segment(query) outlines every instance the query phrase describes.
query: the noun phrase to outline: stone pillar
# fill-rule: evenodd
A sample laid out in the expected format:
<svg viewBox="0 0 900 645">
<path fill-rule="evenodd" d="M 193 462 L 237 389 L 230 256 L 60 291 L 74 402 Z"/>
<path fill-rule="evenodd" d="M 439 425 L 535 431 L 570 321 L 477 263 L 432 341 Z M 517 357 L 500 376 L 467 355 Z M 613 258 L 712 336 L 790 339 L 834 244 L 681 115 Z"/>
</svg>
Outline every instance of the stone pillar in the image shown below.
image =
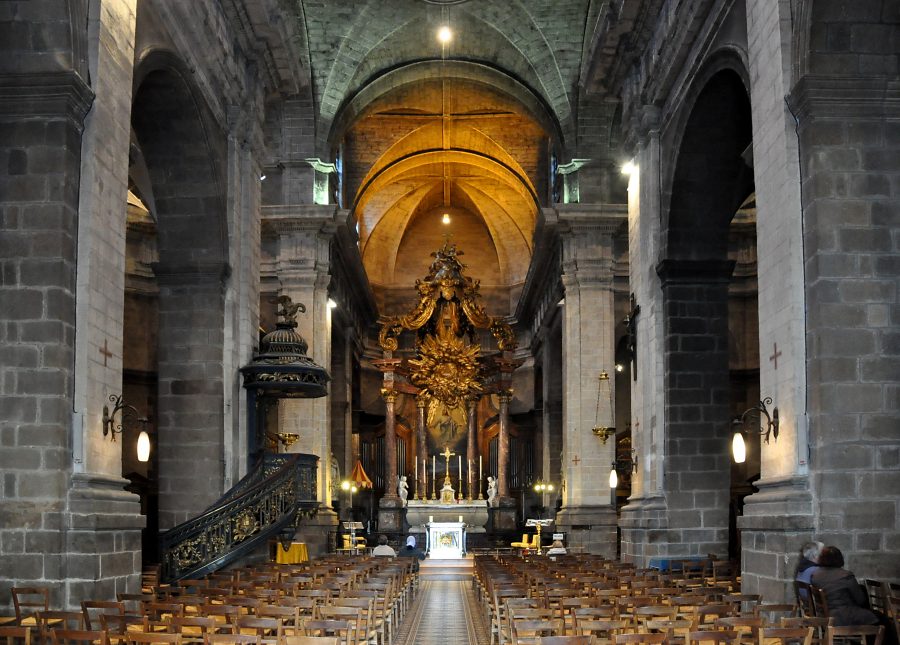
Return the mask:
<svg viewBox="0 0 900 645">
<path fill-rule="evenodd" d="M 385 460 L 385 493 L 384 498 L 398 498 L 397 490 L 398 470 L 396 446 L 395 415 L 395 405 L 397 393 L 392 391 L 382 390 L 382 396 L 385 402 L 385 436 L 384 440 Z"/>
<path fill-rule="evenodd" d="M 278 234 L 276 273 L 281 285 L 281 293 L 290 296 L 295 303 L 303 303 L 307 311 L 297 316 L 298 332 L 308 343 L 308 356 L 320 365 L 331 366 L 331 317 L 328 300 L 330 249 L 337 214 L 336 207 L 309 205 L 263 207 L 264 222 Z M 319 398 L 284 400 L 279 403 L 279 431 L 299 434 L 299 438 L 290 450 L 319 456 L 318 483 L 319 512 L 315 517 L 302 523 L 298 531 L 298 538 L 308 542 L 311 556 L 323 553 L 327 547 L 327 533 L 337 526 L 338 519 L 331 507 L 331 395 Z"/>
<path fill-rule="evenodd" d="M 666 516 L 666 536 L 661 555 L 676 557 L 701 556 L 727 553 L 730 491 L 730 446 L 731 430 L 729 410 L 728 355 L 728 289 L 734 262 L 710 260 L 664 260 L 658 267 L 666 314 L 664 348 L 666 438 L 665 442 L 666 473 L 663 487 L 667 501 Z"/>
<path fill-rule="evenodd" d="M 220 263 L 204 267 L 155 267 L 159 288 L 159 349 L 158 412 L 159 524 L 161 529 L 168 529 L 195 516 L 224 493 L 224 416 L 223 395 L 224 381 L 222 353 L 223 341 L 224 287 L 227 271 Z"/>
<path fill-rule="evenodd" d="M 791 63 L 797 54 L 792 50 L 794 17 L 791 7 L 775 3 L 765 7 L 753 2 L 747 6 L 748 55 L 753 132 L 753 170 L 755 178 L 759 313 L 760 397 L 771 396 L 780 416 L 781 432 L 777 442 L 759 443 L 761 478 L 755 484 L 760 492 L 745 498 L 744 515 L 738 518 L 742 548 L 742 582 L 744 591 L 761 594 L 775 602 L 793 601 L 793 571 L 800 545 L 817 534 L 808 479 L 807 396 L 807 347 L 814 347 L 818 340 L 806 331 L 807 317 L 816 313 L 807 304 L 803 277 L 815 264 L 804 267 L 804 251 L 810 240 L 805 241 L 801 213 L 801 182 L 815 190 L 817 179 L 801 177 L 796 124 L 784 101 L 796 79 L 791 79 Z M 828 478 L 831 482 L 852 491 L 856 483 Z M 852 219 L 842 211 L 834 223 Z M 829 222 L 826 237 L 834 236 L 835 227 Z M 853 476 L 840 466 L 840 477 Z M 848 181 L 842 168 L 839 182 Z M 746 437 L 747 441 L 760 442 L 759 437 Z M 890 575 L 881 567 L 876 575 Z M 780 354 L 772 361 L 776 345 Z M 865 576 L 854 564 L 853 571 Z M 826 93 L 832 101 L 830 88 Z"/>
<path fill-rule="evenodd" d="M 386 412 L 385 421 L 385 437 L 384 444 L 386 468 L 385 477 L 385 494 L 380 500 L 378 512 L 378 530 L 386 532 L 398 532 L 404 530 L 404 512 L 402 500 L 397 493 L 397 465 L 395 419 L 395 404 L 397 392 L 387 389 L 382 389 L 382 395 L 385 401 Z"/>
<path fill-rule="evenodd" d="M 637 320 L 635 368 L 637 377 L 631 381 L 632 443 L 639 467 L 632 477 L 632 489 L 628 504 L 621 511 L 621 558 L 644 567 L 648 566 L 649 560 L 661 554 L 661 545 L 665 543 L 665 498 L 662 488 L 664 468 L 664 381 L 658 358 L 663 354 L 662 343 L 663 333 L 662 292 L 656 272 L 648 269 L 656 264 L 660 251 L 660 170 L 659 109 L 654 106 L 644 106 L 639 113 L 636 154 L 628 188 L 629 286 L 642 310 Z"/>
<path fill-rule="evenodd" d="M 427 452 L 426 433 L 426 408 L 427 402 L 424 398 L 420 397 L 416 401 L 417 412 L 416 429 L 416 438 L 417 444 L 416 457 L 417 463 L 416 470 L 419 474 L 416 483 L 416 488 L 417 500 L 421 488 L 422 499 L 428 498 L 428 492 L 424 484 L 426 480 Z"/>
<path fill-rule="evenodd" d="M 511 397 L 511 393 L 507 392 L 501 392 L 498 397 L 499 401 L 499 426 L 498 449 L 498 497 L 501 501 L 509 497 L 508 473 L 509 463 L 509 404 Z"/>
<path fill-rule="evenodd" d="M 478 497 L 474 489 L 474 482 L 476 477 L 475 472 L 478 457 L 477 452 L 476 436 L 477 422 L 477 399 L 471 397 L 467 401 L 467 478 L 468 488 L 467 493 L 470 500 Z"/>
<path fill-rule="evenodd" d="M 565 304 L 563 310 L 563 409 L 564 421 L 563 444 L 563 506 L 557 517 L 557 528 L 567 533 L 567 542 L 574 548 L 611 557 L 616 555 L 616 522 L 615 509 L 607 482 L 609 470 L 614 457 L 614 440 L 603 445 L 591 430 L 597 423 L 597 388 L 599 372 L 605 368 L 610 373 L 614 368 L 613 246 L 613 234 L 623 225 L 624 211 L 621 207 L 582 204 L 559 207 Z M 610 419 L 609 401 L 600 399 L 602 418 Z"/>
</svg>

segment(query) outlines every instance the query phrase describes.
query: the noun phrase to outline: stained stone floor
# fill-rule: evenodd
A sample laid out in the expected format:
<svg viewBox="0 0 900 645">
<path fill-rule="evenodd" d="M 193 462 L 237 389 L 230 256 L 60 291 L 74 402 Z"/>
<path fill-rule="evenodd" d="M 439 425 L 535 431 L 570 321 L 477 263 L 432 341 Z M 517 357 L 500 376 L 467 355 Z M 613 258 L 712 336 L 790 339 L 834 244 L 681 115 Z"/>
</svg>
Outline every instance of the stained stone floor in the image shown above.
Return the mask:
<svg viewBox="0 0 900 645">
<path fill-rule="evenodd" d="M 394 645 L 489 645 L 489 631 L 473 591 L 471 579 L 464 581 L 440 580 L 421 580 L 418 596 L 400 626 L 394 641 Z"/>
</svg>

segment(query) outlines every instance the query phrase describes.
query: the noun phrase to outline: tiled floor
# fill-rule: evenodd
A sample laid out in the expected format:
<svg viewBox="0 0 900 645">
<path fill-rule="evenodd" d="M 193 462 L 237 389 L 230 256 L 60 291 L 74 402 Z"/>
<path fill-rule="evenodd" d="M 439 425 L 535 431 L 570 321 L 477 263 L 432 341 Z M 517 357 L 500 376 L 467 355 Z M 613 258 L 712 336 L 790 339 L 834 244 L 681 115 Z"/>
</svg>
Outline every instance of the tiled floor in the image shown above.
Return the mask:
<svg viewBox="0 0 900 645">
<path fill-rule="evenodd" d="M 399 645 L 487 645 L 489 641 L 489 633 L 480 609 L 472 591 L 471 579 L 464 581 L 422 581 L 417 598 L 399 629 L 394 644 Z"/>
</svg>

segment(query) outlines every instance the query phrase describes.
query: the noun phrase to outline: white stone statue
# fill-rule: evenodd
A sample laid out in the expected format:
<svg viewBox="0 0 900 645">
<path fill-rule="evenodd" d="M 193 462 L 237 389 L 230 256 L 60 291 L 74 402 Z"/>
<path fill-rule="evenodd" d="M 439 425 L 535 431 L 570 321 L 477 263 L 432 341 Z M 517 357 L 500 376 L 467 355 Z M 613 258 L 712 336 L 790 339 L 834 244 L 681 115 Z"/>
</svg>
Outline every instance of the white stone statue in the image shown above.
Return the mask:
<svg viewBox="0 0 900 645">
<path fill-rule="evenodd" d="M 490 508 L 496 505 L 497 491 L 498 481 L 493 477 L 489 475 L 487 479 L 488 483 L 487 493 L 488 497 L 487 500 L 487 504 Z"/>
<path fill-rule="evenodd" d="M 397 487 L 398 494 L 402 501 L 404 507 L 407 505 L 408 493 L 408 485 L 406 476 L 400 476 L 398 482 L 398 489 Z"/>
</svg>

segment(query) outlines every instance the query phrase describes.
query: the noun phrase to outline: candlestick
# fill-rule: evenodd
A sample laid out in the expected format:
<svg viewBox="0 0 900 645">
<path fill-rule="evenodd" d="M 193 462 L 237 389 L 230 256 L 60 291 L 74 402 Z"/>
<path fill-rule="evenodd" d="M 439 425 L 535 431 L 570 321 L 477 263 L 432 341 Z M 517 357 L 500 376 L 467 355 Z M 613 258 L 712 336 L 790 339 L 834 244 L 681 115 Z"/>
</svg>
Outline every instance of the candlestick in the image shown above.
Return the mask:
<svg viewBox="0 0 900 645">
<path fill-rule="evenodd" d="M 437 456 L 433 455 L 432 462 L 432 494 L 431 498 L 432 500 L 436 499 L 436 457 Z"/>
<path fill-rule="evenodd" d="M 458 499 L 461 500 L 463 499 L 463 482 L 461 464 L 461 455 L 458 455 L 458 470 L 459 484 Z"/>
<path fill-rule="evenodd" d="M 414 477 L 415 485 L 414 496 L 414 500 L 418 500 L 419 483 L 418 472 L 418 461 L 414 458 Z"/>
</svg>

